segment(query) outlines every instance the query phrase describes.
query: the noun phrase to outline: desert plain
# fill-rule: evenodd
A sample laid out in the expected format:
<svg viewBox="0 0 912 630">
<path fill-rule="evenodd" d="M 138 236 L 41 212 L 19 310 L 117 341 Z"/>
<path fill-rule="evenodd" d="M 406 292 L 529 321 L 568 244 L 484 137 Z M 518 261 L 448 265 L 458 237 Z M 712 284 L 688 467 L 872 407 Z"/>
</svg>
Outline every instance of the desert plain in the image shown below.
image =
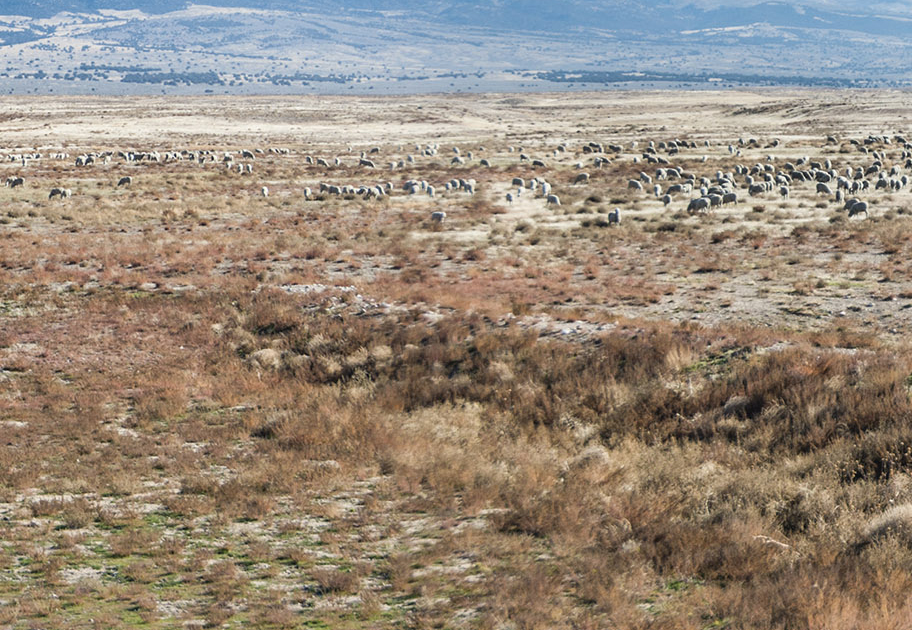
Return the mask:
<svg viewBox="0 0 912 630">
<path fill-rule="evenodd" d="M 912 230 L 910 95 L 891 91 L 760 90 L 341 97 L 0 97 L 0 253 L 0 628 L 99 628 L 884 629 L 912 625 L 912 345 Z M 738 200 L 700 213 L 686 210 L 698 190 L 660 197 L 689 173 L 713 186 L 728 175 Z M 852 217 L 834 196 L 845 173 L 870 185 L 856 194 L 868 211 Z M 747 173 L 757 181 L 788 175 L 789 191 L 748 192 Z M 829 195 L 794 173 L 834 172 Z M 551 203 L 530 181 L 547 182 L 561 203 Z"/>
</svg>

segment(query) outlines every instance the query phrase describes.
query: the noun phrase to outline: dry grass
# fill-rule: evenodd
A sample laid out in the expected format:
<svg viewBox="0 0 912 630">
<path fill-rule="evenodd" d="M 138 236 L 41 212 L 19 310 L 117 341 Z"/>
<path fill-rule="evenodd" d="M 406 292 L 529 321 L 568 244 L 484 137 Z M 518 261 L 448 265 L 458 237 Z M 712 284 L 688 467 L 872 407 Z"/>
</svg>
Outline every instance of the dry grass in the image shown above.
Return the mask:
<svg viewBox="0 0 912 630">
<path fill-rule="evenodd" d="M 645 168 L 624 154 L 593 174 L 590 186 L 571 186 L 578 149 L 533 172 L 507 151 L 505 139 L 479 135 L 461 147 L 483 145 L 502 167 L 449 169 L 438 156 L 395 174 L 306 165 L 302 155 L 349 155 L 343 142 L 257 155 L 255 172 L 273 191 L 268 199 L 257 196 L 259 179 L 189 162 L 130 164 L 135 183 L 128 192 L 111 185 L 124 163 L 87 170 L 48 160 L 34 163 L 25 189 L 0 190 L 6 208 L 0 247 L 0 515 L 7 525 L 0 551 L 0 626 L 13 628 L 204 627 L 717 628 L 901 628 L 908 625 L 912 543 L 911 348 L 902 337 L 909 304 L 906 214 L 887 210 L 903 203 L 906 190 L 876 201 L 870 220 L 848 219 L 797 185 L 789 201 L 761 198 L 694 217 L 624 187 Z M 325 194 L 305 201 L 302 188 L 409 178 L 441 184 L 457 176 L 477 179 L 479 191 L 416 199 L 400 193 L 381 201 Z M 537 175 L 554 182 L 563 206 L 549 209 L 526 192 L 510 208 L 501 200 L 512 177 Z M 550 147 L 533 128 L 510 130 L 509 143 L 544 156 Z M 725 137 L 711 136 L 712 172 L 734 168 Z M 48 203 L 44 188 L 72 179 L 75 197 Z M 797 156 L 818 151 L 818 137 L 788 140 Z M 686 171 L 709 173 L 697 155 L 686 151 L 677 160 Z M 621 226 L 606 223 L 606 208 L 623 205 Z M 388 141 L 383 158 L 397 159 L 410 149 Z M 224 138 L 208 138 L 208 149 L 239 149 Z M 672 131 L 648 128 L 639 138 L 665 139 Z M 446 222 L 432 226 L 429 211 L 446 208 Z M 832 154 L 839 169 L 862 157 Z"/>
</svg>

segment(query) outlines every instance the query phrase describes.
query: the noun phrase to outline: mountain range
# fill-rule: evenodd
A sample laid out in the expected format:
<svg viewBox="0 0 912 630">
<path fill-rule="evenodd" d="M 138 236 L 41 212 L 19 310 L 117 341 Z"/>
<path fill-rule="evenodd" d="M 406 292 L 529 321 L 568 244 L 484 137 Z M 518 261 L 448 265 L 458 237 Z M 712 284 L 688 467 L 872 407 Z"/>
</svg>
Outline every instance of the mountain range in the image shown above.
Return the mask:
<svg viewBox="0 0 912 630">
<path fill-rule="evenodd" d="M 208 0 L 202 5 L 181 0 L 0 0 L 0 91 L 111 92 L 162 91 L 210 92 L 379 91 L 542 89 L 576 89 L 615 85 L 774 84 L 907 86 L 912 77 L 912 7 L 904 3 L 810 0 L 803 4 L 733 0 L 608 0 L 449 0 L 257 0 Z"/>
<path fill-rule="evenodd" d="M 895 18 L 912 18 L 912 3 L 883 3 L 848 0 L 841 2 L 759 2 L 748 0 L 688 0 L 649 2 L 630 0 L 562 0 L 558 2 L 546 0 L 490 0 L 486 2 L 459 0 L 342 0 L 335 2 L 319 0 L 208 0 L 198 3 L 174 0 L 0 0 L 0 15 L 16 15 L 34 18 L 48 18 L 63 12 L 91 14 L 106 10 L 137 11 L 151 15 L 160 15 L 183 9 L 195 4 L 227 8 L 253 8 L 294 13 L 374 13 L 405 12 L 448 22 L 503 26 L 511 29 L 584 27 L 604 29 L 623 28 L 637 31 L 686 30 L 708 23 L 721 27 L 743 25 L 759 21 L 785 27 L 859 29 L 864 32 L 894 32 L 899 35 L 912 34 L 908 25 Z"/>
</svg>

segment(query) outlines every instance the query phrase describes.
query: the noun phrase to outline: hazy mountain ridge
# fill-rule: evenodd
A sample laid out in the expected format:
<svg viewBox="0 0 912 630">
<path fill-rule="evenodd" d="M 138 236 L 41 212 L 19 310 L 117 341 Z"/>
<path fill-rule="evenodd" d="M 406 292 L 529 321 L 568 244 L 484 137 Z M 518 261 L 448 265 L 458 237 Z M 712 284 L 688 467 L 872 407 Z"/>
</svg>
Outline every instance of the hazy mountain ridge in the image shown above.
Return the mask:
<svg viewBox="0 0 912 630">
<path fill-rule="evenodd" d="M 199 6 L 178 0 L 34 0 L 23 2 L 0 1 L 0 74 L 0 88 L 17 81 L 63 82 L 52 89 L 114 90 L 125 81 L 142 90 L 202 86 L 207 90 L 305 90 L 331 85 L 360 90 L 465 89 L 504 89 L 554 85 L 569 89 L 578 75 L 591 87 L 616 83 L 628 73 L 644 72 L 659 82 L 699 82 L 723 75 L 731 82 L 843 85 L 879 83 L 906 84 L 912 76 L 912 21 L 906 17 L 860 13 L 860 4 L 852 1 L 843 9 L 771 1 L 743 6 L 737 1 L 717 3 L 664 0 L 658 5 L 637 0 L 614 1 L 568 0 L 559 5 L 541 0 L 432 0 L 358 0 L 293 2 L 289 0 L 266 0 L 251 7 L 249 0 L 211 0 Z"/>
<path fill-rule="evenodd" d="M 359 12 L 374 14 L 393 11 L 432 18 L 446 23 L 503 28 L 509 30 L 560 30 L 576 28 L 619 29 L 650 33 L 743 25 L 758 22 L 766 22 L 783 27 L 848 29 L 862 32 L 903 35 L 909 34 L 909 24 L 891 17 L 877 15 L 871 8 L 883 5 L 856 2 L 840 3 L 838 10 L 826 7 L 831 3 L 803 3 L 799 5 L 782 2 L 724 2 L 704 3 L 663 1 L 658 4 L 633 0 L 618 0 L 608 3 L 591 0 L 567 0 L 558 4 L 548 0 L 504 0 L 489 2 L 466 0 L 439 1 L 403 0 L 344 0 L 340 2 L 279 0 L 207 0 L 196 4 L 230 8 L 251 8 L 290 12 L 341 14 Z M 47 18 L 63 12 L 92 14 L 104 10 L 137 10 L 150 15 L 159 15 L 183 9 L 193 4 L 184 0 L 28 0 L 24 1 L 0 0 L 0 15 L 19 15 L 35 18 Z M 912 8 L 903 13 L 894 9 L 896 13 L 912 17 Z"/>
</svg>

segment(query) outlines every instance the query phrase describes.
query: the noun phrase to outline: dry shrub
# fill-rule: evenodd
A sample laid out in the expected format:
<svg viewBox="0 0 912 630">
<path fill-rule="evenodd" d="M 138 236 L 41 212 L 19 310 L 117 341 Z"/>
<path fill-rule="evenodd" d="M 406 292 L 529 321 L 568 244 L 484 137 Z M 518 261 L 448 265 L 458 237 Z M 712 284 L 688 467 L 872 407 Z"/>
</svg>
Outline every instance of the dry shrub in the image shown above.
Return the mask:
<svg viewBox="0 0 912 630">
<path fill-rule="evenodd" d="M 85 527 L 94 522 L 97 516 L 97 510 L 87 501 L 80 499 L 69 502 L 62 512 L 64 524 L 68 529 L 80 529 Z"/>
<path fill-rule="evenodd" d="M 158 574 L 153 563 L 146 561 L 138 561 L 125 566 L 121 572 L 123 576 L 132 582 L 144 584 L 150 584 L 157 578 Z"/>
<path fill-rule="evenodd" d="M 133 397 L 133 413 L 130 419 L 130 425 L 140 428 L 149 428 L 153 423 L 167 422 L 180 416 L 186 412 L 189 400 L 182 383 L 175 377 L 175 382 L 170 385 L 147 388 Z"/>
<path fill-rule="evenodd" d="M 316 583 L 318 593 L 323 595 L 330 594 L 349 594 L 359 592 L 361 581 L 358 575 L 352 571 L 348 571 L 335 567 L 316 567 L 310 571 L 310 576 Z"/>
<path fill-rule="evenodd" d="M 878 516 L 874 517 L 865 528 L 862 534 L 862 544 L 870 544 L 888 537 L 895 537 L 903 546 L 912 547 L 912 504 L 904 503 L 890 508 Z"/>
<path fill-rule="evenodd" d="M 31 502 L 29 506 L 32 516 L 37 517 L 43 517 L 52 516 L 60 513 L 69 505 L 70 501 L 56 498 L 54 499 L 41 499 Z"/>
<path fill-rule="evenodd" d="M 303 566 L 311 562 L 313 558 L 313 554 L 309 549 L 302 547 L 291 546 L 286 548 L 279 556 L 280 561 L 281 560 L 290 562 L 298 566 Z M 289 531 L 297 531 L 293 529 Z"/>
<path fill-rule="evenodd" d="M 109 545 L 111 550 L 111 554 L 115 557 L 122 558 L 137 555 L 144 555 L 150 553 L 159 538 L 154 532 L 137 528 L 130 528 L 125 531 L 109 538 Z"/>
<path fill-rule="evenodd" d="M 520 533 L 553 539 L 568 549 L 582 549 L 595 546 L 616 551 L 630 533 L 630 525 L 622 519 L 612 518 L 610 507 L 604 503 L 604 497 L 593 486 L 576 480 L 561 482 L 536 496 L 526 497 L 517 490 L 507 497 L 510 510 L 496 514 L 492 519 L 492 525 L 501 532 Z"/>
<path fill-rule="evenodd" d="M 241 596 L 243 590 L 248 582 L 246 574 L 236 566 L 234 562 L 226 560 L 212 563 L 206 570 L 202 576 L 202 580 L 207 586 L 207 593 L 213 597 L 216 603 L 231 601 Z"/>
<path fill-rule="evenodd" d="M 37 517 L 60 516 L 65 527 L 69 529 L 80 529 L 86 527 L 96 519 L 97 511 L 91 503 L 84 498 L 68 499 L 56 499 L 42 499 L 32 502 L 29 507 L 33 516 Z"/>
<path fill-rule="evenodd" d="M 464 261 L 475 262 L 485 261 L 487 255 L 484 247 L 475 247 L 468 250 L 464 253 L 463 258 Z"/>
<path fill-rule="evenodd" d="M 386 567 L 384 573 L 394 591 L 398 592 L 402 592 L 406 591 L 412 574 L 412 567 L 414 560 L 411 554 L 403 553 L 394 553 L 387 557 Z"/>
<path fill-rule="evenodd" d="M 499 576 L 493 580 L 490 589 L 494 596 L 491 603 L 493 619 L 509 620 L 518 630 L 533 630 L 551 628 L 562 619 L 563 613 L 559 600 L 561 592 L 560 575 L 552 568 L 538 564 L 530 564 L 516 568 L 518 573 Z"/>
<path fill-rule="evenodd" d="M 221 484 L 213 497 L 218 513 L 224 517 L 237 518 L 249 521 L 261 520 L 269 515 L 277 507 L 274 499 L 259 492 L 254 488 L 250 488 L 237 478 Z"/>
<path fill-rule="evenodd" d="M 230 620 L 234 613 L 231 607 L 222 602 L 211 605 L 206 611 L 204 628 L 217 628 L 222 627 Z"/>
<path fill-rule="evenodd" d="M 726 273 L 731 272 L 734 267 L 734 263 L 730 260 L 718 255 L 713 255 L 705 254 L 696 262 L 695 273 Z"/>
<path fill-rule="evenodd" d="M 212 495 L 218 490 L 219 486 L 218 482 L 213 478 L 201 475 L 195 475 L 181 479 L 180 490 L 181 495 Z"/>
<path fill-rule="evenodd" d="M 248 309 L 244 311 L 244 323 L 246 329 L 258 335 L 273 336 L 289 332 L 301 326 L 303 321 L 301 309 L 287 293 L 277 290 L 266 290 L 257 293 Z"/>
<path fill-rule="evenodd" d="M 754 448 L 801 452 L 820 447 L 846 434 L 857 434 L 889 424 L 892 419 L 904 417 L 910 413 L 910 405 L 901 376 L 908 368 L 895 365 L 897 360 L 887 355 L 868 362 L 845 354 L 800 348 L 773 353 L 749 362 L 734 363 L 733 367 L 737 369 L 710 389 L 703 389 L 698 397 L 676 402 L 683 416 L 692 417 L 696 412 L 718 410 L 733 395 L 745 395 L 749 400 L 748 418 L 759 418 L 763 421 L 756 425 L 758 431 L 768 429 L 779 434 L 758 444 Z M 699 437 L 702 429 L 694 425 L 691 437 Z"/>
<path fill-rule="evenodd" d="M 837 464 L 842 480 L 849 482 L 866 480 L 881 481 L 888 481 L 898 475 L 912 470 L 912 433 L 904 425 L 866 434 L 859 442 L 855 443 L 843 460 Z"/>
<path fill-rule="evenodd" d="M 251 436 L 263 439 L 274 440 L 281 448 L 294 451 L 297 457 L 316 461 L 357 458 L 370 460 L 385 443 L 385 422 L 363 411 L 339 405 L 338 391 L 322 393 L 302 402 L 302 408 L 297 410 L 281 411 L 269 414 L 261 424 L 252 428 Z M 315 474 L 320 471 L 314 467 L 309 473 Z"/>
<path fill-rule="evenodd" d="M 792 295 L 807 296 L 813 294 L 815 283 L 809 280 L 801 279 L 803 280 L 796 280 L 792 285 Z"/>
<path fill-rule="evenodd" d="M 11 627 L 13 623 L 25 618 L 24 610 L 17 602 L 13 601 L 0 608 L 0 623 L 5 625 Z"/>
<path fill-rule="evenodd" d="M 273 604 L 260 608 L 256 608 L 256 614 L 253 616 L 254 622 L 263 627 L 284 629 L 297 627 L 300 622 L 300 614 L 290 609 L 285 605 L 280 603 L 279 605 Z"/>
</svg>

